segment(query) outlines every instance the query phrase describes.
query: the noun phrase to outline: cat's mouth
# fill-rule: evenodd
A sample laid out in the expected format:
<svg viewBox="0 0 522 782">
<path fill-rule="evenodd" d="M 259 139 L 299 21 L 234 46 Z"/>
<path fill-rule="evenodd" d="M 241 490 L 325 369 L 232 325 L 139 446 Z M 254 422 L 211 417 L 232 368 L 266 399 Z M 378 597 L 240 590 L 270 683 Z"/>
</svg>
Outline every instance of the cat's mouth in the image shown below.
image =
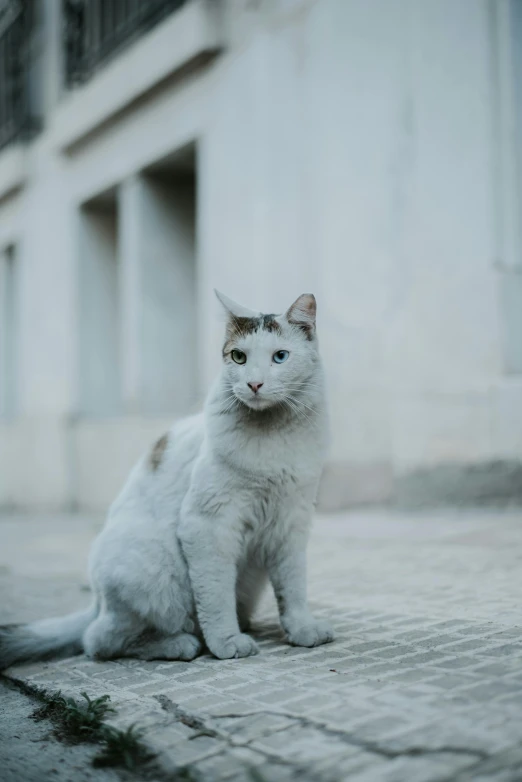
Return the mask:
<svg viewBox="0 0 522 782">
<path fill-rule="evenodd" d="M 272 397 L 263 396 L 258 393 L 257 394 L 253 394 L 249 396 L 240 396 L 236 394 L 236 397 L 243 405 L 252 410 L 259 411 L 265 410 L 270 408 L 277 404 L 277 400 Z"/>
</svg>

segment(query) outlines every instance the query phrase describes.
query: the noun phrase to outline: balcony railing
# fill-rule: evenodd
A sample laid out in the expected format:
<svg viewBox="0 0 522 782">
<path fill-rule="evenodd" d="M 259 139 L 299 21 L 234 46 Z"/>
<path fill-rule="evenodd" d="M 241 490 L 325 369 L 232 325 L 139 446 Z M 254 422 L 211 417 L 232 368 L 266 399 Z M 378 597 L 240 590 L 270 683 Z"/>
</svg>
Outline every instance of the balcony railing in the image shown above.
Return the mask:
<svg viewBox="0 0 522 782">
<path fill-rule="evenodd" d="M 35 114 L 32 98 L 31 82 L 33 61 L 31 43 L 36 18 L 33 0 L 0 0 L 0 149 L 13 141 L 29 139 L 39 128 L 40 124 Z"/>
<path fill-rule="evenodd" d="M 185 4 L 189 0 L 62 0 L 65 29 L 65 80 L 68 87 L 83 83 L 89 79 L 96 70 L 127 45 Z"/>
</svg>

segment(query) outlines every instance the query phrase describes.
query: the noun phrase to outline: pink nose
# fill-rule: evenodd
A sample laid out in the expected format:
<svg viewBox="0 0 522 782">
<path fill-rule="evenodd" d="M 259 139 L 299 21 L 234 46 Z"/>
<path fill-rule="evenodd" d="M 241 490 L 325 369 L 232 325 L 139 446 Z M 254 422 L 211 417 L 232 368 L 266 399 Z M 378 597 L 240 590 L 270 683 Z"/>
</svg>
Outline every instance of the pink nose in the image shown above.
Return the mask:
<svg viewBox="0 0 522 782">
<path fill-rule="evenodd" d="M 251 389 L 254 393 L 257 393 L 260 387 L 261 388 L 263 384 L 262 382 L 255 383 L 257 382 L 248 382 L 247 384 Z"/>
</svg>

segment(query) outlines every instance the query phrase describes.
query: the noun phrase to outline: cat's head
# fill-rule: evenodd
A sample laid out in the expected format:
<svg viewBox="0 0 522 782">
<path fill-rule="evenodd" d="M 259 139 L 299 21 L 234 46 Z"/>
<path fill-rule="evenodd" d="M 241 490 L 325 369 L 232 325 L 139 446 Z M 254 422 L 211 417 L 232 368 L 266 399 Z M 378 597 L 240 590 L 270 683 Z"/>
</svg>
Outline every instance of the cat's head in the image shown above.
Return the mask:
<svg viewBox="0 0 522 782">
<path fill-rule="evenodd" d="M 225 375 L 232 393 L 238 400 L 253 410 L 263 410 L 282 403 L 291 405 L 293 399 L 299 396 L 310 382 L 317 364 L 318 352 L 316 333 L 316 302 L 313 294 L 302 294 L 283 315 L 265 314 L 247 309 L 215 290 L 218 298 L 225 309 L 227 318 L 225 342 L 222 351 Z"/>
</svg>

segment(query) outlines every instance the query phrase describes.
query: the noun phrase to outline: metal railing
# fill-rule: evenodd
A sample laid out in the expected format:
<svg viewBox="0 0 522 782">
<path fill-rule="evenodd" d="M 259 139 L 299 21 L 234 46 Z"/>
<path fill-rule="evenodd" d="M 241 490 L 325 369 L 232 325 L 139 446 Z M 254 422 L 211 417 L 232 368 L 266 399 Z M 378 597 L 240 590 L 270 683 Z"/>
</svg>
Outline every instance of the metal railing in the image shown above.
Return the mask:
<svg viewBox="0 0 522 782">
<path fill-rule="evenodd" d="M 28 140 L 39 128 L 40 124 L 35 114 L 32 98 L 31 81 L 31 39 L 35 22 L 35 10 L 33 0 L 0 0 L 0 149 L 15 140 Z"/>
<path fill-rule="evenodd" d="M 96 70 L 127 45 L 157 24 L 170 14 L 185 4 L 189 0 L 62 0 L 63 6 L 65 61 L 65 82 L 68 87 L 83 83 L 89 79 Z"/>
</svg>

